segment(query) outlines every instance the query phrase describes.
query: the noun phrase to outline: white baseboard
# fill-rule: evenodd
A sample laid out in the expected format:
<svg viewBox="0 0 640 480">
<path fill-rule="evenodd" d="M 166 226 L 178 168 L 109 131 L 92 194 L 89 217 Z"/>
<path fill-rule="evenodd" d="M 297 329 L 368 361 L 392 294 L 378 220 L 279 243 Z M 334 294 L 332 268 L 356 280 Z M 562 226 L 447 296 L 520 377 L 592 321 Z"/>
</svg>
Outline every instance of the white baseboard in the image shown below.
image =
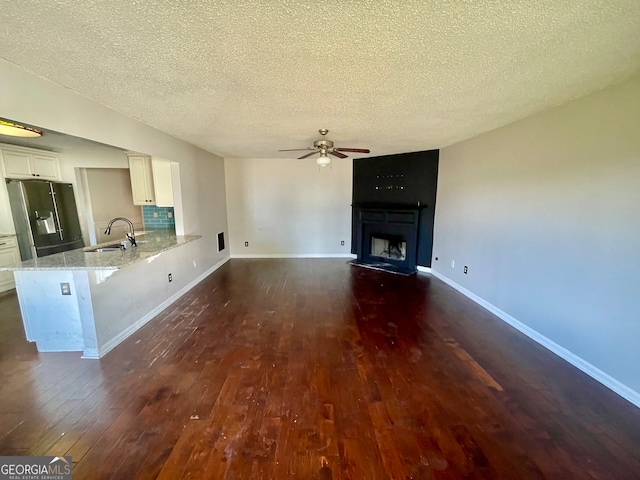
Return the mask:
<svg viewBox="0 0 640 480">
<path fill-rule="evenodd" d="M 426 273 L 431 273 L 431 267 L 427 267 L 418 265 L 417 267 L 417 271 L 419 272 Z"/>
<path fill-rule="evenodd" d="M 83 359 L 99 359 L 100 357 L 100 353 L 98 349 L 96 348 L 85 348 L 81 357 Z"/>
<path fill-rule="evenodd" d="M 109 352 L 123 341 L 134 333 L 144 325 L 202 281 L 209 275 L 219 268 L 231 258 L 226 257 L 210 268 L 177 292 L 146 314 L 133 324 L 99 348 L 97 352 L 93 351 L 96 349 L 85 350 L 84 354 L 81 358 L 99 358 L 103 357 Z"/>
<path fill-rule="evenodd" d="M 632 389 L 609 375 L 590 363 L 561 346 L 493 305 L 447 277 L 436 271 L 431 271 L 431 274 L 455 289 L 521 332 L 599 382 L 636 406 L 640 408 L 640 393 Z"/>
<path fill-rule="evenodd" d="M 311 253 L 307 254 L 232 254 L 230 258 L 264 258 L 262 259 L 271 258 L 357 258 L 357 256 L 353 254 L 344 254 L 340 253 L 336 254 L 326 253 L 314 254 Z"/>
</svg>

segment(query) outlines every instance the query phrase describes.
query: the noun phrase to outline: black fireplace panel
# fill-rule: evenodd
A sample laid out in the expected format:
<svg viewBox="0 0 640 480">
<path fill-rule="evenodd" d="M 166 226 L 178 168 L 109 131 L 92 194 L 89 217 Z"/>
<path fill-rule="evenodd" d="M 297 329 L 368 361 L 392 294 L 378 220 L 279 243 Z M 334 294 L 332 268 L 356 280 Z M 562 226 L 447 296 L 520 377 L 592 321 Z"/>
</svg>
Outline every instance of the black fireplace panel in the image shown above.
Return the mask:
<svg viewBox="0 0 640 480">
<path fill-rule="evenodd" d="M 404 223 L 413 225 L 417 222 L 416 215 L 416 211 L 408 211 L 404 212 L 394 210 L 398 207 L 388 207 L 391 209 L 360 209 L 359 212 L 360 222 L 366 222 L 393 223 Z"/>
<path fill-rule="evenodd" d="M 360 221 L 362 222 L 366 221 L 367 222 L 386 222 L 386 213 L 383 211 L 373 210 L 369 211 L 369 210 L 359 212 Z"/>
<path fill-rule="evenodd" d="M 358 204 L 372 202 L 377 202 L 381 204 L 415 204 L 419 201 L 422 205 L 429 204 L 433 205 L 435 199 L 433 194 L 436 190 L 439 150 L 434 150 L 360 159 L 354 159 L 353 196 L 353 203 Z"/>
<path fill-rule="evenodd" d="M 417 265 L 431 266 L 434 218 L 436 197 L 439 150 L 426 151 L 353 160 L 353 180 L 352 253 L 358 254 L 361 240 L 360 221 L 379 222 L 393 221 L 397 223 L 411 222 L 412 216 L 400 211 L 417 209 L 418 213 Z"/>
<path fill-rule="evenodd" d="M 392 223 L 405 223 L 413 225 L 417 222 L 416 216 L 415 212 L 396 212 L 392 210 L 387 212 L 386 221 Z"/>
</svg>

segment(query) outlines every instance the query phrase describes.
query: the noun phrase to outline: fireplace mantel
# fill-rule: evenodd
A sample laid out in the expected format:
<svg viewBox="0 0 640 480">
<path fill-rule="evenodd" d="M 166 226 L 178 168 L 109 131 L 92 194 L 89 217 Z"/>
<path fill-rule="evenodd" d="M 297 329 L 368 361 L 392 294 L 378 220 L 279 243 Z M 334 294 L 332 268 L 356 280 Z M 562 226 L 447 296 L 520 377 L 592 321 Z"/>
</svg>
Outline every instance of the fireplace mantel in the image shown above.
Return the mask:
<svg viewBox="0 0 640 480">
<path fill-rule="evenodd" d="M 366 210 L 418 210 L 418 211 L 429 207 L 427 204 L 421 204 L 420 202 L 414 203 L 387 203 L 365 202 L 360 202 L 358 203 L 354 203 L 350 206 L 355 209 Z"/>
</svg>

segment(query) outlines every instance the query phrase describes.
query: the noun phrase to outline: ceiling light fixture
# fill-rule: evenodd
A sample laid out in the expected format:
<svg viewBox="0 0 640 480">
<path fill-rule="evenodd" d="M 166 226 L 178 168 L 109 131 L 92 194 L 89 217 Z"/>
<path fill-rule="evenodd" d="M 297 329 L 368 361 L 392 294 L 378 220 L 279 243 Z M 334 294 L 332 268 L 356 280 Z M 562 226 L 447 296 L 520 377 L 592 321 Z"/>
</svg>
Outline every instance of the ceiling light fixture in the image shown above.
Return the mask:
<svg viewBox="0 0 640 480">
<path fill-rule="evenodd" d="M 42 131 L 37 129 L 19 124 L 17 124 L 7 120 L 0 119 L 0 134 L 4 135 L 22 137 L 38 137 L 42 136 Z"/>
<path fill-rule="evenodd" d="M 329 130 L 320 128 L 319 132 L 322 136 L 322 138 L 313 142 L 313 147 L 309 146 L 301 149 L 281 149 L 280 152 L 299 151 L 308 152 L 297 158 L 301 160 L 305 159 L 317 154 L 321 154 L 316 160 L 317 166 L 325 167 L 332 164 L 332 158 L 327 155 L 331 155 L 343 159 L 349 157 L 344 152 L 364 153 L 368 154 L 371 150 L 367 149 L 346 147 L 334 147 L 334 142 L 325 138 Z"/>
<path fill-rule="evenodd" d="M 325 167 L 331 164 L 331 159 L 327 154 L 327 150 L 323 148 L 320 152 L 320 156 L 317 159 L 317 164 L 322 167 Z"/>
</svg>

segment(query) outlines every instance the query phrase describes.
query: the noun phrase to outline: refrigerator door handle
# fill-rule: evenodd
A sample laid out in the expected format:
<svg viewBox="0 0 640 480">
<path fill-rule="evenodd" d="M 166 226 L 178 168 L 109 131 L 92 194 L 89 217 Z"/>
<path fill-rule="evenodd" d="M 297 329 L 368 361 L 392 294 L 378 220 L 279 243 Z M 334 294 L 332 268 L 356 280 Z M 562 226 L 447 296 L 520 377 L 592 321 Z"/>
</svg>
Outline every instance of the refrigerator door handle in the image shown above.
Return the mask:
<svg viewBox="0 0 640 480">
<path fill-rule="evenodd" d="M 64 241 L 64 237 L 59 215 L 58 208 L 56 200 L 56 194 L 54 190 L 53 185 L 54 184 L 50 183 L 50 189 L 51 195 L 53 202 L 55 221 L 60 239 L 62 241 Z"/>
</svg>

